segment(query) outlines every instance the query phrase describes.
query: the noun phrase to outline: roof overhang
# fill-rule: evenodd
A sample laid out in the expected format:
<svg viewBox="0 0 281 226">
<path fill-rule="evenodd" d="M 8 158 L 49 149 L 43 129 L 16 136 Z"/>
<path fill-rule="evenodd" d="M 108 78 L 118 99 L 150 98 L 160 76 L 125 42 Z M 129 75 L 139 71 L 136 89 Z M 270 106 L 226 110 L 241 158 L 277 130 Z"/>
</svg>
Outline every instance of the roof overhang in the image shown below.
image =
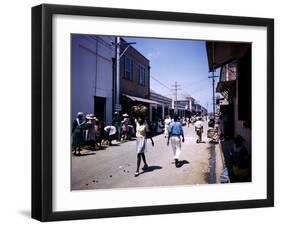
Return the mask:
<svg viewBox="0 0 281 226">
<path fill-rule="evenodd" d="M 235 96 L 236 90 L 236 80 L 231 80 L 233 81 L 222 81 L 218 82 L 216 89 L 216 92 L 222 93 L 226 92 L 229 94 L 227 95 Z"/>
<path fill-rule="evenodd" d="M 210 41 L 206 41 L 206 47 L 208 60 L 209 70 L 212 71 L 214 70 L 212 69 L 216 69 L 226 64 L 236 60 L 243 56 L 251 46 L 251 43 L 238 43 L 228 42 Z"/>
<path fill-rule="evenodd" d="M 161 103 L 148 99 L 138 97 L 125 94 L 122 95 L 133 101 L 146 103 L 151 104 L 157 104 L 161 105 Z"/>
<path fill-rule="evenodd" d="M 223 92 L 227 91 L 233 93 L 236 91 L 236 80 L 231 80 L 233 81 L 222 81 L 218 82 L 217 86 L 216 91 L 220 93 Z"/>
</svg>

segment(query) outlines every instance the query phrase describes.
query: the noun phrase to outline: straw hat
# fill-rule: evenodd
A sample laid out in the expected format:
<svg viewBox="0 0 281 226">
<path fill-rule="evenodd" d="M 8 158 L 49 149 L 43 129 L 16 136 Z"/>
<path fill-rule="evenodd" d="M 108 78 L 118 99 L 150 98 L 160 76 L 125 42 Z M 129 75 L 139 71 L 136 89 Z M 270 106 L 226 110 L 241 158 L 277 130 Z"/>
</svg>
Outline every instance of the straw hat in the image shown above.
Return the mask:
<svg viewBox="0 0 281 226">
<path fill-rule="evenodd" d="M 97 118 L 93 115 L 95 114 L 87 114 L 86 117 L 86 119 L 91 120 L 97 120 Z"/>
<path fill-rule="evenodd" d="M 77 114 L 77 118 L 79 116 L 84 116 L 84 113 L 82 112 L 78 112 Z"/>
</svg>

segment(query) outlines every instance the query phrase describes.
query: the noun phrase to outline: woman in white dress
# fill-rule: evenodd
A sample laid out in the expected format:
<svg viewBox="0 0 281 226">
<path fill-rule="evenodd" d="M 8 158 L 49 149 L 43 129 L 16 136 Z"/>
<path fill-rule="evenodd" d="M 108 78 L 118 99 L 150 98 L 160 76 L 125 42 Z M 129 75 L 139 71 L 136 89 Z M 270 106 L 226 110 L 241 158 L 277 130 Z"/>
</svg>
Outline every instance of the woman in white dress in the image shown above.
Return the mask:
<svg viewBox="0 0 281 226">
<path fill-rule="evenodd" d="M 168 132 L 169 126 L 171 122 L 171 120 L 169 116 L 166 116 L 165 120 L 164 121 L 164 134 L 165 138 L 168 137 Z"/>
<path fill-rule="evenodd" d="M 141 117 L 137 117 L 139 118 L 135 120 L 136 126 L 136 143 L 137 161 L 137 169 L 135 173 L 135 177 L 139 175 L 139 171 L 141 160 L 142 159 L 144 163 L 144 165 L 143 169 L 147 168 L 148 166 L 147 161 L 146 163 L 145 153 L 147 150 L 147 145 L 146 138 L 150 138 L 151 142 L 152 142 L 152 146 L 154 146 L 154 142 L 151 136 L 147 122 Z"/>
</svg>

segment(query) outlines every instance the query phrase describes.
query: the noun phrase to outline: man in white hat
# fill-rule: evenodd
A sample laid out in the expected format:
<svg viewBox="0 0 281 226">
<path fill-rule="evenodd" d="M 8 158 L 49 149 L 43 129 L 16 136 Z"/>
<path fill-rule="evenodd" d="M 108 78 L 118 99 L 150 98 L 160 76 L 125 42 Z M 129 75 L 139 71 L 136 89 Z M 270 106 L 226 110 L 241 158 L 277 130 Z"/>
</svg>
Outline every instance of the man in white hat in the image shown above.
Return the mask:
<svg viewBox="0 0 281 226">
<path fill-rule="evenodd" d="M 121 123 L 122 127 L 122 140 L 124 141 L 125 139 L 125 142 L 128 138 L 129 126 L 128 127 L 129 123 L 129 115 L 125 113 L 125 114 L 122 115 L 124 118 Z"/>
<path fill-rule="evenodd" d="M 116 140 L 119 141 L 121 140 L 121 123 L 120 116 L 119 112 L 114 112 L 113 121 L 112 120 L 112 125 L 115 126 L 116 130 Z"/>
<path fill-rule="evenodd" d="M 194 125 L 195 127 L 195 131 L 197 135 L 197 138 L 196 143 L 198 143 L 202 142 L 203 125 L 202 118 L 200 117 L 198 117 L 198 119 L 195 123 Z"/>
</svg>

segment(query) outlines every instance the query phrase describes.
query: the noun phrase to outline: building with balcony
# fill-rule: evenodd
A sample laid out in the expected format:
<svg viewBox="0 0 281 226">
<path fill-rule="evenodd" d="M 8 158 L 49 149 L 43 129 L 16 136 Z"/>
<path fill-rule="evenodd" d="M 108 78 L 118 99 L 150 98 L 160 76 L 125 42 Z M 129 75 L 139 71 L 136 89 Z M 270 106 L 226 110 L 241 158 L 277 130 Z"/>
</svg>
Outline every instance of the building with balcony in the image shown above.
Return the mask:
<svg viewBox="0 0 281 226">
<path fill-rule="evenodd" d="M 218 102 L 220 114 L 223 118 L 225 135 L 230 138 L 240 135 L 245 139 L 244 143 L 250 153 L 251 151 L 251 78 L 252 74 L 251 65 L 251 43 L 211 42 L 206 42 L 206 44 L 209 66 L 210 71 L 220 68 L 220 78 L 215 91 L 219 93 L 223 96 Z"/>
<path fill-rule="evenodd" d="M 145 57 L 136 49 L 132 45 L 128 46 L 125 39 L 121 38 L 120 52 L 125 52 L 122 56 L 120 60 L 120 96 L 122 108 L 123 113 L 131 113 L 131 107 L 135 105 L 141 104 L 146 106 L 149 108 L 151 104 L 157 104 L 157 102 L 150 99 L 150 64 L 149 60 Z"/>
</svg>

